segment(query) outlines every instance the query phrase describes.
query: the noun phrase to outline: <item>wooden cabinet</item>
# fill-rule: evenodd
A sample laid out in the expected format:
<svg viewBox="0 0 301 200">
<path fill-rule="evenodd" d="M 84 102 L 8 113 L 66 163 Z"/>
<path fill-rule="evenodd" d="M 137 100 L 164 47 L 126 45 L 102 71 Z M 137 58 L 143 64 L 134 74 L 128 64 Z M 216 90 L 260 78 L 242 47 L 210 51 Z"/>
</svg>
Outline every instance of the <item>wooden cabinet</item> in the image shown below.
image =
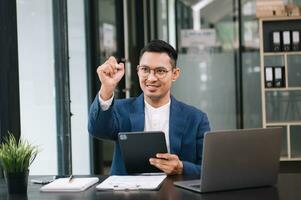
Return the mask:
<svg viewBox="0 0 301 200">
<path fill-rule="evenodd" d="M 283 127 L 282 144 L 281 160 L 286 161 L 297 160 L 301 160 L 301 54 L 300 43 L 298 48 L 292 48 L 288 51 L 284 51 L 288 49 L 283 47 L 283 42 L 287 42 L 287 38 L 283 38 L 283 32 L 290 32 L 290 41 L 292 46 L 293 31 L 298 34 L 299 31 L 299 38 L 300 40 L 301 24 L 301 17 L 284 17 L 280 18 L 264 18 L 259 20 L 260 42 L 260 58 L 261 80 L 262 119 L 262 127 L 270 127 L 279 126 Z M 281 49 L 274 48 L 273 34 L 278 32 L 280 33 Z M 277 73 L 281 71 L 277 71 L 278 67 L 282 69 L 282 77 L 283 84 L 278 86 L 275 82 Z M 267 86 L 266 82 L 269 77 L 268 75 L 270 71 L 268 68 L 273 69 L 273 82 L 272 86 Z"/>
</svg>

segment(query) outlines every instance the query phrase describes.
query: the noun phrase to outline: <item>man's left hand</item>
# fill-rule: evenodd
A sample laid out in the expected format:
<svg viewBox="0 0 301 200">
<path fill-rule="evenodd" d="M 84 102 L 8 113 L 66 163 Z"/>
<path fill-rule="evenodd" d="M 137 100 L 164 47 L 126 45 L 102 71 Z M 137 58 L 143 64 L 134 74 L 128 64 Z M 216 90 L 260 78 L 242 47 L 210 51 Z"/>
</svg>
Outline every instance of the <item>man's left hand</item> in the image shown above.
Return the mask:
<svg viewBox="0 0 301 200">
<path fill-rule="evenodd" d="M 181 174 L 183 173 L 183 164 L 182 162 L 177 155 L 173 154 L 166 153 L 160 154 L 162 153 L 158 153 L 157 155 L 156 153 L 156 158 L 150 158 L 149 160 L 150 164 L 156 167 L 164 172 L 168 175 Z"/>
</svg>

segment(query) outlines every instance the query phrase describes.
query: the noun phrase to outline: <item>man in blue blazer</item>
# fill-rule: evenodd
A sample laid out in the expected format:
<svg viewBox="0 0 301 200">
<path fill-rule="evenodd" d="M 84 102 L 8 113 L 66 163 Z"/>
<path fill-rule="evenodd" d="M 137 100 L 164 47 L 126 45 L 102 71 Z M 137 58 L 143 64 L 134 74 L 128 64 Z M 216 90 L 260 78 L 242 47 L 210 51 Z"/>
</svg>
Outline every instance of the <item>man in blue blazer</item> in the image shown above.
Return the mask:
<svg viewBox="0 0 301 200">
<path fill-rule="evenodd" d="M 208 119 L 206 114 L 199 110 L 193 107 L 176 100 L 171 94 L 172 83 L 177 80 L 180 74 L 180 69 L 176 66 L 177 54 L 174 48 L 166 42 L 159 40 L 154 40 L 141 50 L 139 63 L 137 70 L 140 86 L 143 92 L 141 95 L 135 98 L 123 99 L 114 99 L 114 90 L 124 74 L 124 64 L 118 63 L 114 57 L 110 57 L 105 63 L 98 67 L 97 72 L 99 78 L 101 82 L 101 87 L 99 92 L 91 106 L 89 117 L 89 133 L 98 138 L 115 140 L 115 148 L 113 161 L 110 174 L 126 175 L 126 169 L 121 154 L 117 138 L 119 132 L 142 131 L 163 131 L 166 138 L 168 153 L 158 153 L 155 158 L 150 158 L 150 164 L 160 169 L 169 175 L 176 174 L 184 174 L 199 175 L 202 157 L 203 139 L 204 133 L 210 130 Z"/>
</svg>

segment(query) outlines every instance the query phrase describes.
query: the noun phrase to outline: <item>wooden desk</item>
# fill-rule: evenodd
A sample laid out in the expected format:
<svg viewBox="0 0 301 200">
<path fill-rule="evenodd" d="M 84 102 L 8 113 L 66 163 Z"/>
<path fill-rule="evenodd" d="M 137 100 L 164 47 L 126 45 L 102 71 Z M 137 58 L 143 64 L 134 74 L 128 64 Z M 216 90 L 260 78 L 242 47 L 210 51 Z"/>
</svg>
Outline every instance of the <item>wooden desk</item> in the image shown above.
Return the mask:
<svg viewBox="0 0 301 200">
<path fill-rule="evenodd" d="M 187 177 L 176 176 L 167 178 L 162 185 L 159 191 L 98 191 L 95 189 L 95 185 L 86 191 L 77 193 L 43 193 L 39 191 L 40 185 L 29 183 L 27 196 L 9 196 L 7 193 L 7 189 L 4 180 L 0 178 L 0 199 L 3 200 L 50 200 L 78 200 L 76 199 L 94 200 L 98 199 L 103 200 L 115 200 L 130 199 L 149 200 L 147 199 L 156 200 L 154 199 L 179 200 L 183 199 L 186 200 L 202 199 L 209 200 L 229 200 L 242 199 L 247 200 L 251 199 L 262 200 L 296 200 L 301 199 L 301 174 L 279 174 L 278 184 L 274 187 L 266 187 L 220 192 L 209 193 L 201 194 L 179 188 L 173 185 L 173 181 L 187 179 Z M 101 176 L 99 180 L 104 180 L 106 176 Z M 40 178 L 32 175 L 29 179 L 34 178 Z"/>
</svg>

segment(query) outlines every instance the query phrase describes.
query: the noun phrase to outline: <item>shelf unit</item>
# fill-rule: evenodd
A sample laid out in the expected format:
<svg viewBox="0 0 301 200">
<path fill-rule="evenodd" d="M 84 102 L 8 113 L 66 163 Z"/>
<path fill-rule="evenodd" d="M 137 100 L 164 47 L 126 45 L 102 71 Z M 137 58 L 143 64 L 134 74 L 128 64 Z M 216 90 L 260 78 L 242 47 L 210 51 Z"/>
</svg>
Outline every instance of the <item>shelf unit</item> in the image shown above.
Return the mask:
<svg viewBox="0 0 301 200">
<path fill-rule="evenodd" d="M 279 52 L 273 52 L 270 40 L 270 34 L 274 31 L 299 30 L 301 34 L 301 17 L 279 17 L 275 18 L 264 18 L 259 20 L 260 44 L 260 58 L 261 80 L 261 92 L 262 114 L 262 127 L 272 127 L 279 126 L 283 127 L 282 142 L 281 161 L 301 161 L 301 48 L 299 51 Z M 265 88 L 265 66 L 284 66 L 284 79 L 285 86 L 280 88 Z"/>
</svg>

